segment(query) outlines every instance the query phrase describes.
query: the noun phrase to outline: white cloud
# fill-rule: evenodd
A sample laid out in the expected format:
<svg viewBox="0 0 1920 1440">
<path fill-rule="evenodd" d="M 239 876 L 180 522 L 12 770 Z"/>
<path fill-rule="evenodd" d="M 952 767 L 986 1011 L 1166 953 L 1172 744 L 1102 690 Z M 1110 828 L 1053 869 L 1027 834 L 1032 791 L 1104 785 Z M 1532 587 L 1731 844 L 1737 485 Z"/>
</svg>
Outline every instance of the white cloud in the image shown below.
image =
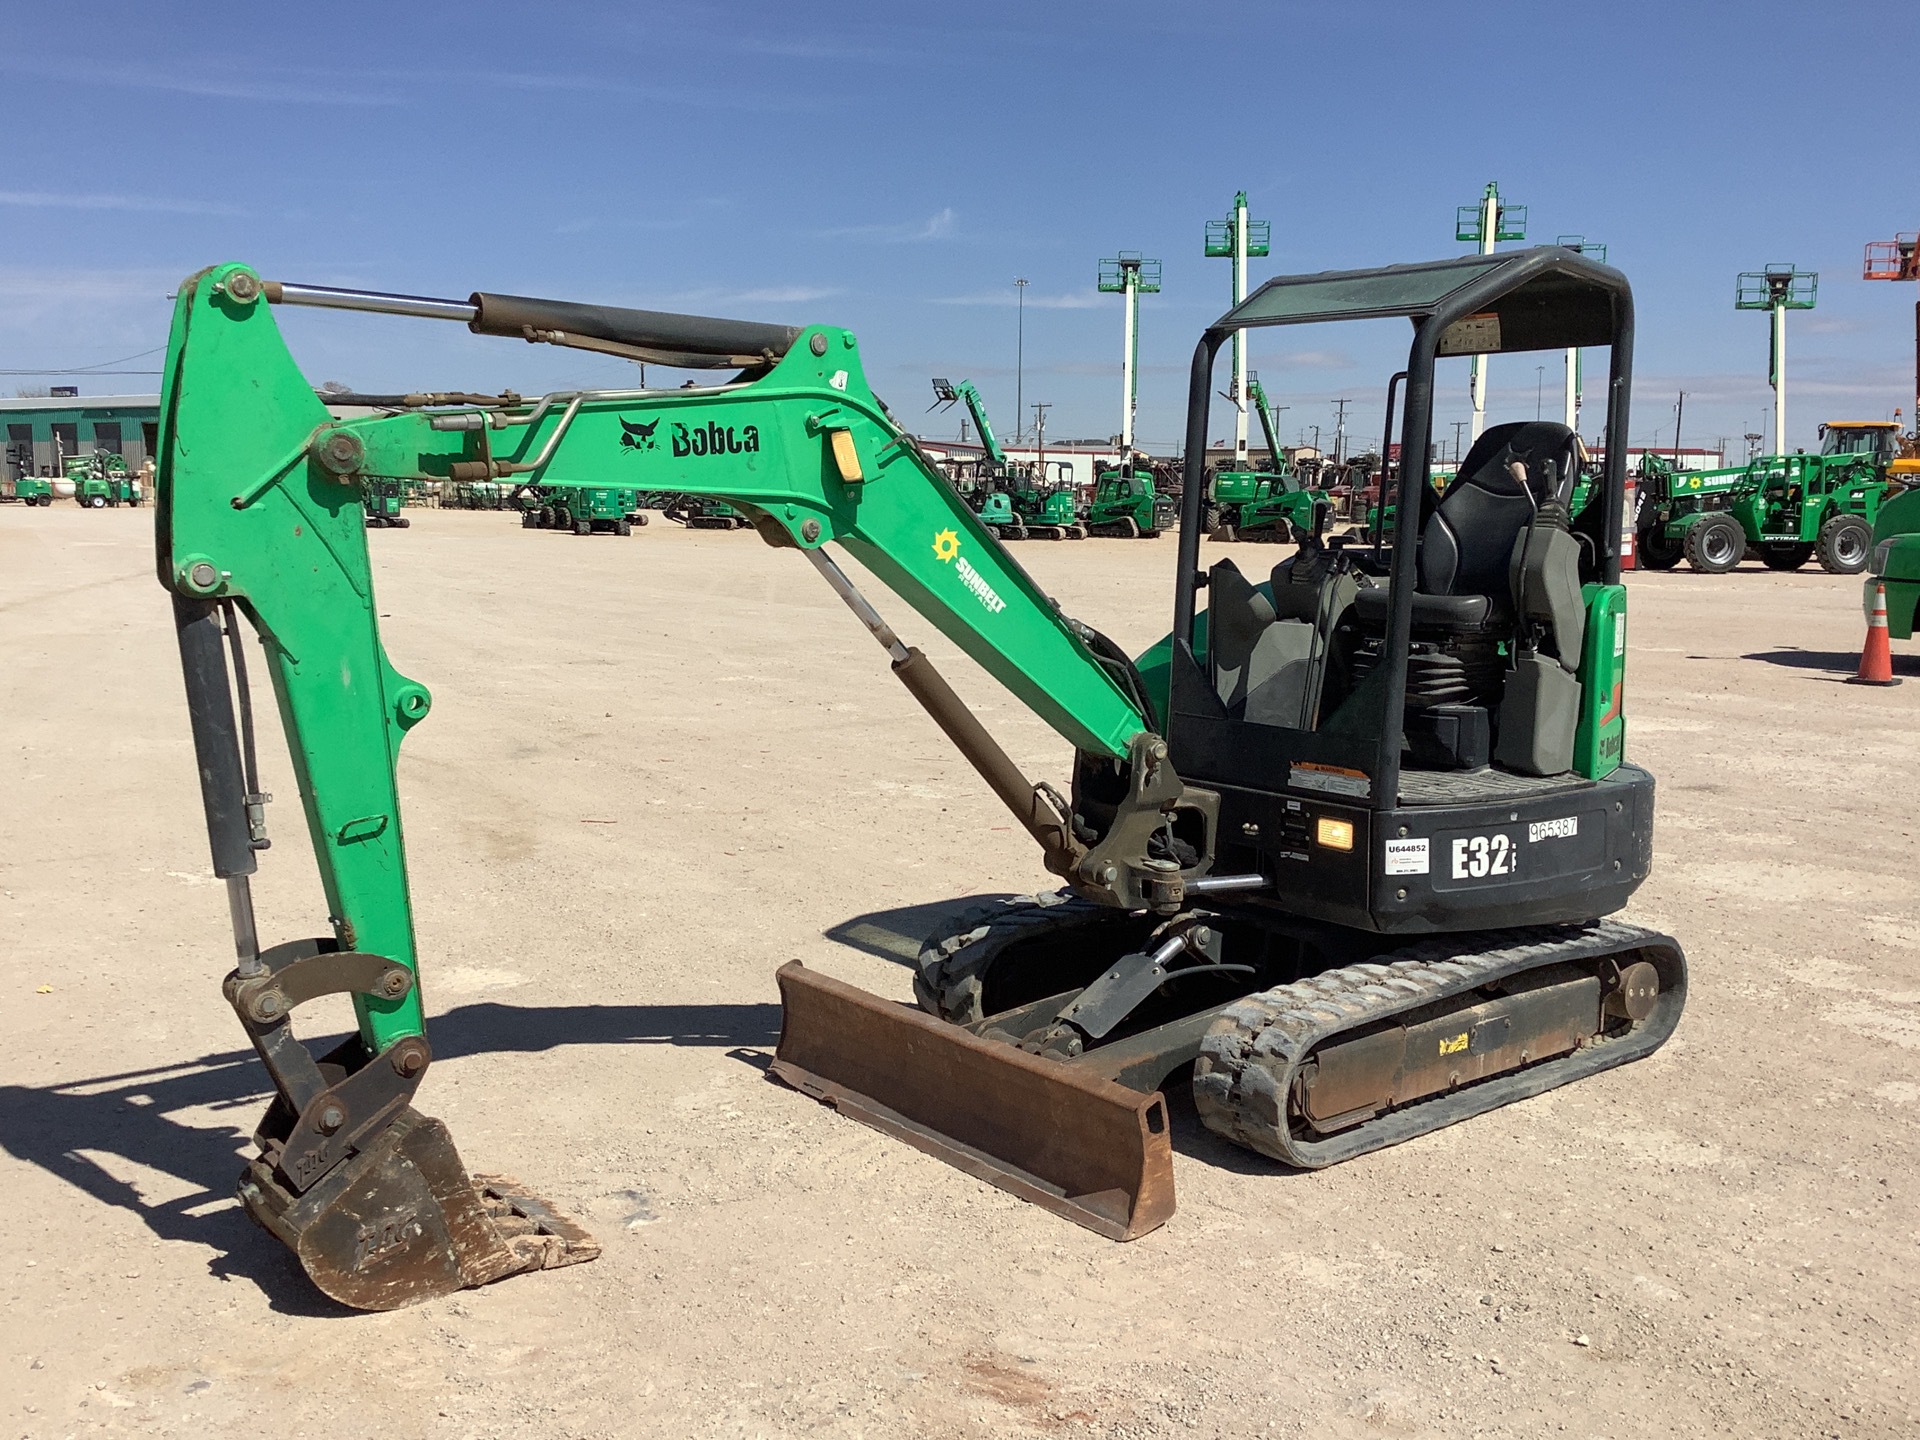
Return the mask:
<svg viewBox="0 0 1920 1440">
<path fill-rule="evenodd" d="M 64 194 L 28 191 L 0 191 L 0 204 L 25 208 L 228 216 L 237 216 L 245 213 L 237 207 L 218 203 L 112 194 Z"/>
<path fill-rule="evenodd" d="M 1029 294 L 1024 299 L 1025 307 L 1046 310 L 1084 309 L 1097 308 L 1108 303 L 1098 292 L 1088 291 L 1048 296 Z M 1000 291 L 978 292 L 968 295 L 935 298 L 930 303 L 957 306 L 985 306 L 1014 308 L 1021 302 L 1010 285 L 1004 294 Z"/>
<path fill-rule="evenodd" d="M 922 222 L 866 225 L 826 229 L 816 233 L 823 238 L 860 239 L 889 243 L 912 243 L 948 239 L 954 235 L 957 227 L 957 212 L 951 207 L 945 207 Z"/>
</svg>

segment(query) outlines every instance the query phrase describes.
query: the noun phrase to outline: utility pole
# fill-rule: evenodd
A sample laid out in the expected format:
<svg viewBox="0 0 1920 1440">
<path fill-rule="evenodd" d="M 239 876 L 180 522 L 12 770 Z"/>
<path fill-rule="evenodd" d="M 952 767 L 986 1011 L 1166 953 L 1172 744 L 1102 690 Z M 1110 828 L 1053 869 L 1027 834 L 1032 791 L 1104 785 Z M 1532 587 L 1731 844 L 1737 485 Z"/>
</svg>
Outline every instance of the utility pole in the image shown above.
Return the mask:
<svg viewBox="0 0 1920 1440">
<path fill-rule="evenodd" d="M 1453 456 L 1454 463 L 1458 464 L 1461 458 L 1461 431 L 1466 428 L 1469 422 L 1461 421 L 1452 422 L 1455 433 L 1454 437 Z"/>
<path fill-rule="evenodd" d="M 1335 438 L 1335 446 L 1334 461 L 1336 465 L 1344 463 L 1344 451 L 1345 429 L 1344 421 L 1346 408 L 1352 401 L 1347 398 L 1339 398 L 1334 402 L 1337 408 Z"/>
<path fill-rule="evenodd" d="M 1541 421 L 1543 398 L 1544 365 L 1536 365 L 1536 422 Z"/>
<path fill-rule="evenodd" d="M 1675 413 L 1675 427 L 1673 449 L 1674 469 L 1681 469 L 1681 431 L 1684 412 L 1685 391 L 1678 392 Z"/>
<path fill-rule="evenodd" d="M 1527 207 L 1502 204 L 1496 182 L 1489 182 L 1479 205 L 1457 207 L 1456 237 L 1459 242 L 1478 243 L 1480 255 L 1494 254 L 1496 241 L 1525 239 Z M 1470 388 L 1473 409 L 1472 434 L 1477 441 L 1485 426 L 1487 356 L 1482 353 L 1473 355 Z"/>
<path fill-rule="evenodd" d="M 1134 424 L 1137 404 L 1138 297 L 1143 293 L 1156 293 L 1160 290 L 1161 261 L 1144 259 L 1140 252 L 1121 251 L 1116 258 L 1101 261 L 1097 280 L 1098 290 L 1103 293 L 1120 293 L 1124 296 L 1123 381 L 1123 412 L 1121 434 L 1122 467 L 1130 468 L 1133 451 Z"/>
<path fill-rule="evenodd" d="M 1908 232 L 1899 234 L 1891 241 L 1870 242 L 1866 247 L 1862 277 L 1867 280 L 1920 281 L 1920 233 Z M 1915 433 L 1920 434 L 1920 299 L 1915 304 L 1915 407 L 1913 411 Z"/>
<path fill-rule="evenodd" d="M 1316 453 L 1316 458 L 1318 458 L 1320 450 L 1320 435 L 1321 427 L 1316 424 L 1311 426 L 1313 437 L 1312 447 Z"/>
<path fill-rule="evenodd" d="M 1037 402 L 1033 407 L 1035 414 L 1037 453 L 1036 467 L 1038 480 L 1042 485 L 1045 481 L 1044 439 L 1045 411 L 1052 407 L 1052 402 Z"/>
<path fill-rule="evenodd" d="M 1786 429 L 1785 318 L 1787 310 L 1816 308 L 1818 272 L 1800 272 L 1790 263 L 1768 264 L 1762 272 L 1742 272 L 1736 280 L 1736 309 L 1768 310 L 1771 315 L 1771 335 L 1769 380 L 1774 390 L 1774 453 L 1784 454 Z"/>
<path fill-rule="evenodd" d="M 1014 438 L 1015 445 L 1021 442 L 1021 422 L 1024 415 L 1023 398 L 1024 301 L 1024 291 L 1029 282 L 1026 278 L 1015 278 L 1018 298 L 1016 384 L 1016 430 Z"/>
<path fill-rule="evenodd" d="M 1563 424 L 1578 433 L 1580 409 L 1582 405 L 1581 384 L 1581 355 L 1578 347 L 1568 347 L 1565 353 L 1565 390 Z M 1607 258 L 1607 247 L 1604 243 L 1588 241 L 1583 235 L 1562 235 L 1557 238 L 1555 243 L 1604 264 Z"/>
<path fill-rule="evenodd" d="M 1249 220 L 1246 192 L 1236 193 L 1231 214 L 1227 219 L 1207 222 L 1204 253 L 1207 257 L 1232 259 L 1232 302 L 1236 307 L 1246 299 L 1247 259 L 1267 256 L 1270 252 L 1270 222 Z M 1233 334 L 1233 379 L 1229 397 L 1236 409 L 1235 466 L 1243 470 L 1248 466 L 1247 352 L 1244 329 L 1236 329 Z"/>
</svg>

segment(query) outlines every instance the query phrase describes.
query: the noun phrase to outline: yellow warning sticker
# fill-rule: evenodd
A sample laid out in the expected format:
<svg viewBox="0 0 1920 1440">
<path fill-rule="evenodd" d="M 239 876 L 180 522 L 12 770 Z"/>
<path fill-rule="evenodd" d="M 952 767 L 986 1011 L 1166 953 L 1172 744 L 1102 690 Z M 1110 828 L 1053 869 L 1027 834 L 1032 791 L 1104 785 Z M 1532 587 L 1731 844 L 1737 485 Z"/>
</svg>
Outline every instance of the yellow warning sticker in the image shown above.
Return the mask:
<svg viewBox="0 0 1920 1440">
<path fill-rule="evenodd" d="M 1469 1043 L 1469 1035 L 1463 1032 L 1455 1037 L 1443 1038 L 1439 1041 L 1439 1054 L 1443 1056 L 1460 1053 L 1467 1050 Z"/>
</svg>

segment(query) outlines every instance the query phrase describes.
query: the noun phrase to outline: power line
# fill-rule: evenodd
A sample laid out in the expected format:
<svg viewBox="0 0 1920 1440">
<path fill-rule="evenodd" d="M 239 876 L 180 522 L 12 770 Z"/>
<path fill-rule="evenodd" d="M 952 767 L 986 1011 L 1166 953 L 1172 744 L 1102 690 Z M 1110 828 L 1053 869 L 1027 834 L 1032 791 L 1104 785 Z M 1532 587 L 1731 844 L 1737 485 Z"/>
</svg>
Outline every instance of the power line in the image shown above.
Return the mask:
<svg viewBox="0 0 1920 1440">
<path fill-rule="evenodd" d="M 163 345 L 136 354 L 82 367 L 28 369 L 0 369 L 0 376 L 80 376 L 92 374 L 105 375 L 157 375 L 163 373 L 158 370 L 118 370 L 103 368 L 122 364 L 163 352 L 167 347 Z"/>
</svg>

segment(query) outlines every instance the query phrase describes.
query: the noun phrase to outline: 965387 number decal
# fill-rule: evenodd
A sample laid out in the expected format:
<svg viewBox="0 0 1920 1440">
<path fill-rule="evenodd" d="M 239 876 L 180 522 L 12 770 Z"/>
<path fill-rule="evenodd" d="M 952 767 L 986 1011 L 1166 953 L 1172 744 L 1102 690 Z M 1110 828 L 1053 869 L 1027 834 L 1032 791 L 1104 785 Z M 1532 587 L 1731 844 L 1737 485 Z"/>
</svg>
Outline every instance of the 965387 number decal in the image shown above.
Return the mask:
<svg viewBox="0 0 1920 1440">
<path fill-rule="evenodd" d="M 1451 843 L 1451 874 L 1454 879 L 1478 879 L 1514 874 L 1516 867 L 1518 849 L 1507 834 L 1496 834 L 1454 838 Z"/>
</svg>

